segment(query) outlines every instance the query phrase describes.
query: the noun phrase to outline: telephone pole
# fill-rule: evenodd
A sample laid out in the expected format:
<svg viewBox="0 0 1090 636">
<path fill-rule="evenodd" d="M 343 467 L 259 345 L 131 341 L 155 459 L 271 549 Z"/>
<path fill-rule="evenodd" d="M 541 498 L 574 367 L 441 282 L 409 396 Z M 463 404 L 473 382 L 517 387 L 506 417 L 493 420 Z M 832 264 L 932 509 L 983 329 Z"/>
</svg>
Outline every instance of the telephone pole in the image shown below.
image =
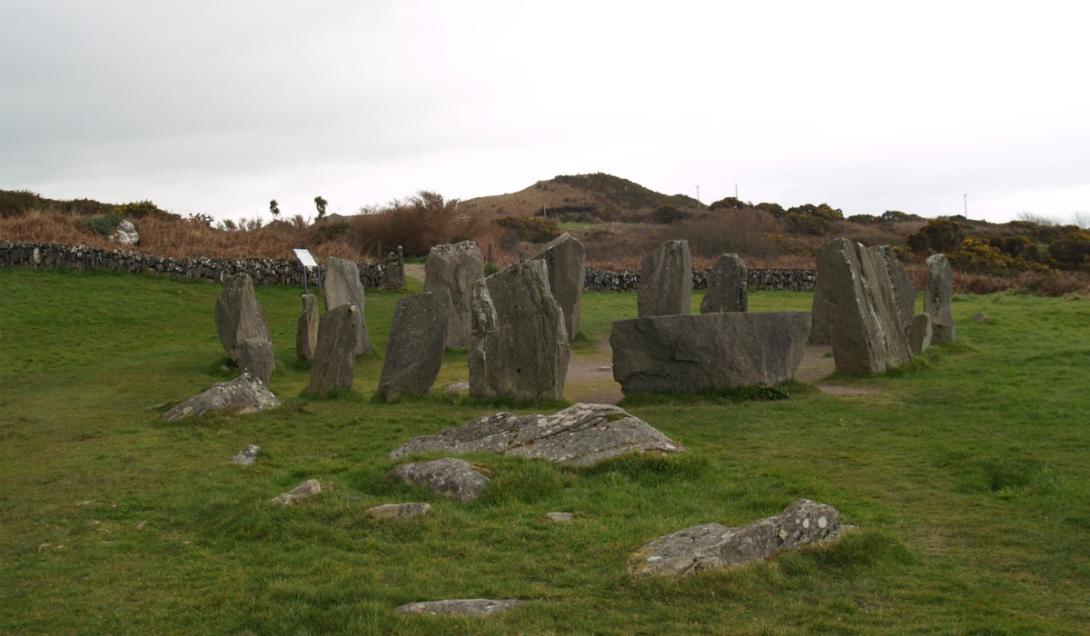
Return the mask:
<svg viewBox="0 0 1090 636">
<path fill-rule="evenodd" d="M 700 200 L 700 185 L 696 185 L 695 187 L 696 189 L 696 198 L 699 202 Z"/>
<path fill-rule="evenodd" d="M 967 193 L 966 193 L 964 194 L 963 195 L 963 214 L 967 219 L 968 217 L 967 204 Z"/>
</svg>

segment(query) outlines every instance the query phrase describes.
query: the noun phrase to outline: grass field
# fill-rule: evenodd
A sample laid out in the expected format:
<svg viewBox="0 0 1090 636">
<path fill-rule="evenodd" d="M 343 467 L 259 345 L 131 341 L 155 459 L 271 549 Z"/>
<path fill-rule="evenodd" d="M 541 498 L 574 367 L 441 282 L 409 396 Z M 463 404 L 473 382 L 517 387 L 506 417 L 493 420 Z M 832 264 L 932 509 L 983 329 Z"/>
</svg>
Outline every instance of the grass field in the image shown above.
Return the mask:
<svg viewBox="0 0 1090 636">
<path fill-rule="evenodd" d="M 265 414 L 165 425 L 160 418 L 165 407 L 227 377 L 212 318 L 218 285 L 137 276 L 0 270 L 0 633 L 142 633 L 732 634 L 829 633 L 1086 634 L 1090 611 L 1090 301 L 1007 295 L 958 297 L 954 305 L 960 340 L 882 378 L 855 381 L 876 391 L 865 397 L 841 398 L 810 390 L 773 402 L 684 399 L 634 402 L 627 408 L 691 449 L 676 458 L 621 459 L 589 470 L 483 455 L 471 459 L 493 473 L 494 485 L 474 504 L 455 504 L 391 482 L 386 453 L 414 435 L 435 432 L 497 409 L 444 396 L 384 406 L 370 402 L 382 360 L 361 361 L 357 368 L 358 396 L 323 402 L 300 399 L 308 375 L 293 359 L 298 289 L 259 288 L 281 364 L 271 383 L 285 407 Z M 791 554 L 751 567 L 674 581 L 629 579 L 626 555 L 651 538 L 698 523 L 742 524 L 775 513 L 802 496 L 835 505 L 858 530 L 836 546 Z M 399 616 L 392 609 L 409 601 L 466 597 L 519 597 L 533 602 L 507 613 L 479 620 Z M 612 321 L 635 313 L 632 294 L 588 294 L 584 300 L 585 338 L 576 355 L 591 355 Z M 375 522 L 361 512 L 377 502 L 431 501 L 433 514 L 415 522 Z M 397 294 L 370 293 L 366 312 L 372 338 L 381 352 Z M 324 493 L 294 508 L 271 507 L 267 500 L 308 478 L 320 479 Z M 808 294 L 754 293 L 752 310 L 807 309 Z M 449 353 L 437 387 L 466 376 L 465 354 Z M 263 447 L 257 465 L 243 469 L 226 461 L 248 442 Z M 551 526 L 540 519 L 548 511 L 573 511 L 575 523 Z M 968 319 L 983 310 L 987 323 Z"/>
</svg>

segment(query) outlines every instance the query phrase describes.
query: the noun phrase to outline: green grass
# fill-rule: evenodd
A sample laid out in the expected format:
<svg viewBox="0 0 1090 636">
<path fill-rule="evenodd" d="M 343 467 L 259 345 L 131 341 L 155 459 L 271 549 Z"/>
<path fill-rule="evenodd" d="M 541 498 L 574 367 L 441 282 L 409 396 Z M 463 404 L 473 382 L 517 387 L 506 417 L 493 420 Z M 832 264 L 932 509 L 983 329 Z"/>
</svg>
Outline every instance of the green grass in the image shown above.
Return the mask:
<svg viewBox="0 0 1090 636">
<path fill-rule="evenodd" d="M 585 470 L 481 454 L 469 458 L 493 474 L 494 484 L 478 502 L 459 505 L 392 482 L 386 453 L 411 437 L 463 423 L 496 408 L 442 395 L 388 405 L 370 402 L 381 367 L 380 355 L 357 365 L 356 398 L 318 401 L 298 397 L 308 382 L 292 351 L 299 290 L 259 288 L 281 364 L 270 383 L 286 404 L 276 412 L 168 425 L 160 421 L 163 408 L 224 378 L 212 314 L 218 285 L 137 276 L 0 270 L 0 633 L 511 633 L 755 634 L 830 633 L 1077 634 L 1090 622 L 1090 301 L 1007 295 L 956 298 L 959 346 L 936 349 L 902 372 L 859 382 L 879 390 L 879 395 L 844 399 L 788 386 L 789 399 L 638 400 L 627 408 L 690 448 L 687 454 L 666 458 L 627 457 Z M 832 548 L 802 551 L 751 567 L 679 580 L 629 579 L 626 555 L 651 538 L 702 522 L 741 524 L 778 512 L 801 496 L 835 505 L 860 530 Z M 483 620 L 399 616 L 392 608 L 409 601 L 476 596 L 532 598 L 528 606 Z M 610 321 L 634 314 L 632 294 L 586 294 L 583 333 L 590 344 L 608 337 Z M 421 520 L 379 523 L 362 514 L 371 504 L 429 500 L 434 512 Z M 368 294 L 368 326 L 379 353 L 385 345 L 396 293 Z M 320 479 L 324 493 L 295 508 L 273 507 L 266 500 L 308 478 Z M 807 309 L 808 293 L 753 293 L 752 310 Z M 437 387 L 465 377 L 465 353 L 449 353 Z M 226 462 L 248 442 L 263 447 L 257 465 L 245 469 Z M 540 520 L 548 511 L 573 511 L 576 522 L 554 526 Z M 968 320 L 983 309 L 990 322 Z M 594 353 L 585 341 L 575 355 Z"/>
</svg>

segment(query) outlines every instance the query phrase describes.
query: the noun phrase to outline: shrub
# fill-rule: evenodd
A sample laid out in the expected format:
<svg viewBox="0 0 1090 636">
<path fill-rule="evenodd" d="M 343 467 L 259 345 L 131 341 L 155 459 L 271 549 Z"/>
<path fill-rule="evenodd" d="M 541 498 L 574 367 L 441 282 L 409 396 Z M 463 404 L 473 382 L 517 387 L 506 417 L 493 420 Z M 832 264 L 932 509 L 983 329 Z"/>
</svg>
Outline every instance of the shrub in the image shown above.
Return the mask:
<svg viewBox="0 0 1090 636">
<path fill-rule="evenodd" d="M 521 241 L 536 243 L 546 242 L 560 235 L 560 231 L 556 221 L 537 217 L 515 216 L 508 216 L 493 221 L 496 225 L 507 230 L 512 238 Z"/>
<path fill-rule="evenodd" d="M 671 224 L 680 221 L 686 217 L 685 213 L 671 206 L 661 206 L 649 215 L 649 221 L 658 224 Z"/>
<path fill-rule="evenodd" d="M 1058 240 L 1050 244 L 1048 248 L 1049 256 L 1054 259 L 1060 268 L 1067 270 L 1078 270 L 1083 269 L 1090 270 L 1090 240 L 1085 240 L 1078 238 L 1067 238 Z"/>
<path fill-rule="evenodd" d="M 944 252 L 951 252 L 955 250 L 961 245 L 964 238 L 964 232 L 961 224 L 949 219 L 935 219 L 916 232 L 908 236 L 907 241 L 913 252 L 920 254 Z"/>
<path fill-rule="evenodd" d="M 710 210 L 718 210 L 722 209 L 729 210 L 742 209 L 750 206 L 744 203 L 736 197 L 725 197 L 725 198 L 712 202 L 709 207 Z"/>
<path fill-rule="evenodd" d="M 109 236 L 116 230 L 123 218 L 115 214 L 107 214 L 99 216 L 92 217 L 86 220 L 87 227 L 94 233 L 101 236 Z"/>
<path fill-rule="evenodd" d="M 967 238 L 962 243 L 958 250 L 946 253 L 950 261 L 956 268 L 968 271 L 987 273 L 1008 273 L 1022 271 L 1042 271 L 1047 268 L 1041 264 L 1028 261 L 1008 254 L 987 243 L 975 239 Z"/>
<path fill-rule="evenodd" d="M 477 237 L 483 234 L 485 225 L 479 216 L 460 210 L 456 199 L 447 200 L 441 194 L 421 190 L 416 195 L 405 200 L 394 200 L 384 208 L 374 209 L 362 209 L 360 214 L 351 218 L 349 222 L 351 230 L 347 238 L 361 254 L 375 250 L 379 241 L 385 246 L 402 245 L 406 256 L 425 256 L 434 245 L 449 242 L 458 237 Z"/>
</svg>

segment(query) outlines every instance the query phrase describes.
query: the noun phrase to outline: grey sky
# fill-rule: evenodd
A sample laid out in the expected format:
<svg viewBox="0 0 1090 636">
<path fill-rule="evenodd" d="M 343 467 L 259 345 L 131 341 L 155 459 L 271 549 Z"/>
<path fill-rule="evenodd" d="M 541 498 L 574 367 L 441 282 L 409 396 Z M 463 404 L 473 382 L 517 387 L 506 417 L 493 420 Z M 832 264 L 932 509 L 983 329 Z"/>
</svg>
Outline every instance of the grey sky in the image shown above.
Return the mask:
<svg viewBox="0 0 1090 636">
<path fill-rule="evenodd" d="M 0 0 L 0 188 L 28 188 L 59 199 L 81 196 L 116 201 L 150 198 L 169 209 L 232 218 L 266 212 L 269 198 L 278 199 L 284 212 L 312 214 L 314 194 L 328 198 L 331 211 L 349 212 L 427 187 L 458 198 L 513 191 L 557 174 L 607 171 L 664 192 L 693 194 L 698 183 L 705 202 L 731 194 L 737 182 L 743 199 L 785 203 L 826 202 L 852 213 L 897 209 L 929 215 L 961 212 L 962 194 L 969 193 L 970 217 L 1006 220 L 1026 211 L 1063 218 L 1090 210 L 1090 83 L 1085 82 L 1090 43 L 1084 32 L 1090 13 L 1081 3 L 925 2 L 498 2 L 222 1 L 217 2 Z"/>
</svg>

